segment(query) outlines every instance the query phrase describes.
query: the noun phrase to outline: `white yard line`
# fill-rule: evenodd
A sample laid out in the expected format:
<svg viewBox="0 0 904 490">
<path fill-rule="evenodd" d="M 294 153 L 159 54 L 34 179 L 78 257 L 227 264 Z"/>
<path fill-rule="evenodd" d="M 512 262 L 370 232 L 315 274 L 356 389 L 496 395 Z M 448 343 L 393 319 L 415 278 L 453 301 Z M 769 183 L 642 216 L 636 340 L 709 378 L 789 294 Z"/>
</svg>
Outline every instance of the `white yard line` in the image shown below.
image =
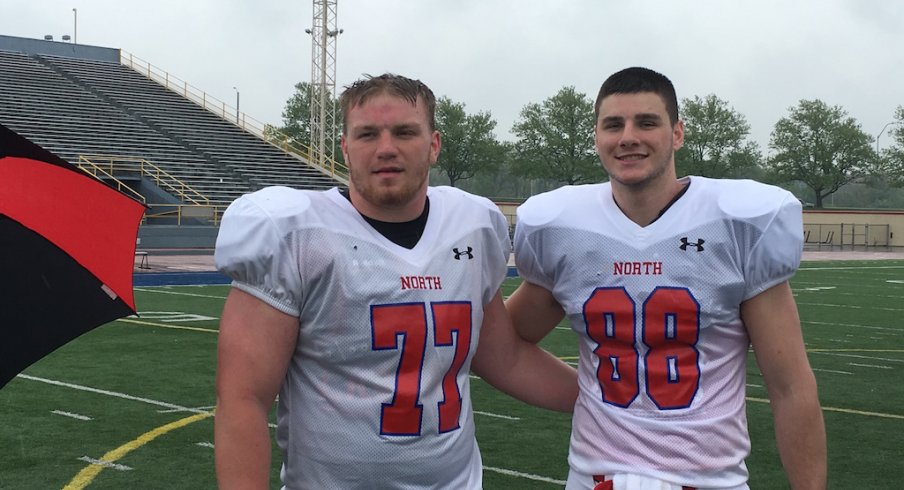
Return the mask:
<svg viewBox="0 0 904 490">
<path fill-rule="evenodd" d="M 86 416 L 69 412 L 57 410 L 52 410 L 51 413 L 79 420 L 85 421 L 89 421 L 94 420 L 90 417 Z"/>
</svg>

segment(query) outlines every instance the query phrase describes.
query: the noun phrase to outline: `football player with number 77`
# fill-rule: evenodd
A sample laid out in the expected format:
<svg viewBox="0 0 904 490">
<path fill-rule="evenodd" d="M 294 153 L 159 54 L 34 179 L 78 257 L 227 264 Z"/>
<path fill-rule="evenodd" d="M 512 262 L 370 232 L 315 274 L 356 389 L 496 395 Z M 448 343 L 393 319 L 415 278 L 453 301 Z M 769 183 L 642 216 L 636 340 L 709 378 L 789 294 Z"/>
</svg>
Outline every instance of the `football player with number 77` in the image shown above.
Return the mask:
<svg viewBox="0 0 904 490">
<path fill-rule="evenodd" d="M 217 478 L 221 488 L 267 488 L 271 470 L 268 413 L 278 392 L 276 440 L 282 453 L 281 481 L 287 489 L 482 489 L 482 462 L 477 445 L 470 392 L 470 370 L 508 394 L 541 407 L 571 412 L 578 392 L 575 369 L 516 334 L 506 312 L 499 289 L 506 276 L 511 244 L 506 219 L 493 202 L 451 187 L 428 187 L 429 168 L 437 161 L 442 138 L 435 127 L 435 96 L 423 82 L 387 73 L 354 82 L 340 97 L 344 123 L 341 146 L 350 175 L 349 188 L 314 192 L 273 186 L 239 198 L 226 210 L 217 241 L 216 260 L 219 269 L 234 280 L 221 317 L 218 351 L 215 445 Z"/>
</svg>

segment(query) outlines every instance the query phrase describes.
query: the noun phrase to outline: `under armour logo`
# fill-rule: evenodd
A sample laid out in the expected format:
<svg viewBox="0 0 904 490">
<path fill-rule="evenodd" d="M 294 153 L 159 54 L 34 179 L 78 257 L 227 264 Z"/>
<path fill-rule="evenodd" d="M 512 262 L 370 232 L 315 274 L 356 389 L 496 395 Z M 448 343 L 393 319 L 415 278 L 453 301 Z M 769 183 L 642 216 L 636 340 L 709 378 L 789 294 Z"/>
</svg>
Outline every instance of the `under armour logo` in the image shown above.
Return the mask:
<svg viewBox="0 0 904 490">
<path fill-rule="evenodd" d="M 697 252 L 702 252 L 704 249 L 703 245 L 706 241 L 704 239 L 700 239 L 696 242 L 689 242 L 687 237 L 683 237 L 679 240 L 681 241 L 680 250 L 686 250 L 688 246 L 696 247 Z"/>
<path fill-rule="evenodd" d="M 466 255 L 469 260 L 474 258 L 473 253 L 472 247 L 468 246 L 466 250 L 460 252 L 459 248 L 453 248 L 454 256 L 454 260 L 461 260 L 462 255 Z"/>
</svg>

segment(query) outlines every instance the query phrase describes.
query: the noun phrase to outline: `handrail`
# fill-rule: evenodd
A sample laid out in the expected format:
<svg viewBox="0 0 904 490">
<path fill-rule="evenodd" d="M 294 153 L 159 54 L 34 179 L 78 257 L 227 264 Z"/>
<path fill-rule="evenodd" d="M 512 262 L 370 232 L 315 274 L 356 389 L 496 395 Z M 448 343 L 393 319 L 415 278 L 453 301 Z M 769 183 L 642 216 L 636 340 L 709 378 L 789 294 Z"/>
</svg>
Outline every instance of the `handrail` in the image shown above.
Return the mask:
<svg viewBox="0 0 904 490">
<path fill-rule="evenodd" d="M 146 200 L 144 196 L 126 184 L 106 170 L 95 164 L 81 155 L 79 155 L 76 165 L 78 168 L 99 180 L 103 180 L 98 175 L 98 173 L 111 180 L 116 184 L 116 189 L 120 191 L 127 191 L 126 193 L 146 204 Z"/>
<path fill-rule="evenodd" d="M 183 224 L 183 220 L 192 219 L 206 219 L 213 225 L 218 225 L 229 203 L 220 202 L 207 205 L 170 203 L 152 204 L 148 204 L 150 210 L 145 213 L 145 219 L 168 218 L 175 218 L 177 226 Z"/>
<path fill-rule="evenodd" d="M 151 178 L 155 184 L 164 189 L 179 196 L 182 201 L 200 205 L 209 205 L 211 200 L 181 180 L 173 176 L 157 166 L 143 158 L 123 156 L 101 155 L 79 155 L 79 162 L 84 161 L 106 172 L 112 177 L 113 170 L 139 172 L 139 175 Z M 98 160 L 104 163 L 109 170 L 97 163 Z"/>
<path fill-rule="evenodd" d="M 236 108 L 197 88 L 185 81 L 123 50 L 120 50 L 120 63 L 128 67 L 223 119 L 256 136 L 260 139 L 280 149 L 285 153 L 310 165 L 336 180 L 348 184 L 348 170 L 346 166 L 285 134 L 275 127 L 257 120 Z"/>
</svg>

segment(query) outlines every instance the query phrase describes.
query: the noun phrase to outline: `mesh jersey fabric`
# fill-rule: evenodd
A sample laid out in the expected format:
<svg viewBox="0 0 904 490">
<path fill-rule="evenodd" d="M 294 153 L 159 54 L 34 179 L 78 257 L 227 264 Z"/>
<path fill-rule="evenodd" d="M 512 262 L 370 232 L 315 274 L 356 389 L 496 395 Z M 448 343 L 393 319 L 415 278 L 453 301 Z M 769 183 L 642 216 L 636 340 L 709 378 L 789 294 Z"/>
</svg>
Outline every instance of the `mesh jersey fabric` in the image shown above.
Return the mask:
<svg viewBox="0 0 904 490">
<path fill-rule="evenodd" d="M 216 260 L 219 270 L 231 277 L 234 286 L 299 319 L 299 337 L 279 397 L 277 441 L 283 453 L 283 484 L 288 488 L 480 488 L 482 468 L 474 434 L 468 373 L 479 337 L 484 305 L 492 299 L 505 277 L 511 244 L 505 218 L 491 201 L 448 187 L 433 187 L 428 190 L 431 207 L 422 238 L 410 251 L 391 242 L 371 227 L 337 189 L 319 192 L 272 187 L 238 198 L 225 213 L 217 241 Z"/>
<path fill-rule="evenodd" d="M 569 456 L 570 467 L 583 474 L 641 473 L 668 481 L 698 487 L 731 487 L 744 484 L 748 476 L 744 460 L 750 448 L 745 409 L 746 362 L 749 340 L 740 315 L 740 303 L 790 278 L 798 268 L 802 251 L 801 203 L 788 191 L 751 181 L 691 177 L 687 193 L 651 224 L 643 228 L 627 218 L 616 205 L 609 183 L 566 187 L 533 197 L 519 207 L 515 241 L 515 262 L 523 279 L 549 289 L 562 306 L 579 340 L 579 397 L 575 409 Z"/>
</svg>

